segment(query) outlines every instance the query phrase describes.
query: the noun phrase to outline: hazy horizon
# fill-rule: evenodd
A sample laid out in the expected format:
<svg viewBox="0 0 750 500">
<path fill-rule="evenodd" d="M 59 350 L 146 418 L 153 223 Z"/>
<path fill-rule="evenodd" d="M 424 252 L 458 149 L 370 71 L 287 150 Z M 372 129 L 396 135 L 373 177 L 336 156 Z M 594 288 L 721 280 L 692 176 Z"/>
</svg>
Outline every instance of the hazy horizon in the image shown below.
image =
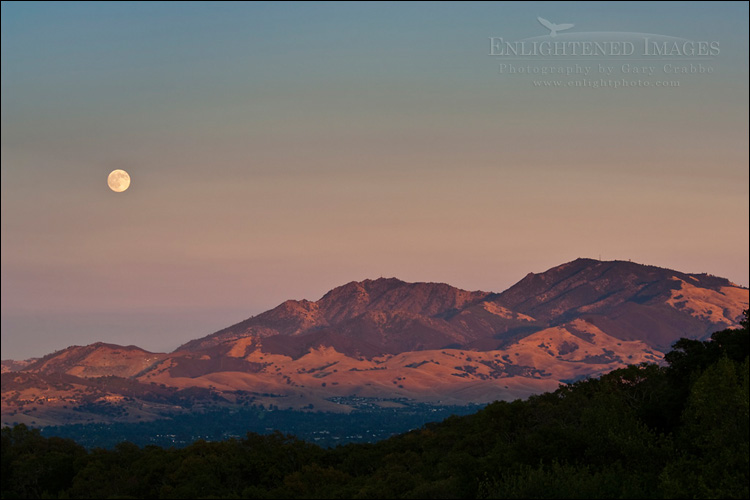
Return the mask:
<svg viewBox="0 0 750 500">
<path fill-rule="evenodd" d="M 503 291 L 524 277 L 582 257 L 636 262 L 691 273 L 712 273 L 745 287 L 749 286 L 748 73 L 748 4 L 731 2 L 457 3 L 70 3 L 2 2 L 2 358 L 22 359 L 97 340 L 164 352 L 293 299 L 316 300 L 336 285 L 384 276 L 410 281 L 442 282 L 467 290 Z M 617 60 L 617 55 L 585 59 L 568 55 L 511 61 L 490 55 L 492 36 L 511 42 L 548 35 L 536 18 L 575 25 L 560 40 L 589 33 L 649 33 L 685 39 L 715 52 Z M 107 175 L 117 168 L 129 172 L 131 187 L 120 194 L 107 188 Z M 624 88 L 593 88 L 593 83 L 608 80 L 644 83 Z M 583 82 L 581 86 L 544 86 L 544 82 Z"/>
</svg>

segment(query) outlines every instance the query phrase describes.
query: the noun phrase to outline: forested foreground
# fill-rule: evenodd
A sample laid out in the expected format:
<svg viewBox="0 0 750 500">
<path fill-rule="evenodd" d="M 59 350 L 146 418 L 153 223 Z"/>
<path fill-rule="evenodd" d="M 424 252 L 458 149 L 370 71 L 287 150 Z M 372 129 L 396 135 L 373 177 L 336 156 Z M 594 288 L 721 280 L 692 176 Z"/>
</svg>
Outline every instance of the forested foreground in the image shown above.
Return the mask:
<svg viewBox="0 0 750 500">
<path fill-rule="evenodd" d="M 280 433 L 263 436 L 250 433 L 246 438 L 217 442 L 197 442 L 180 450 L 121 443 L 112 450 L 96 449 L 90 452 L 69 439 L 45 438 L 24 426 L 2 429 L 2 498 L 749 498 L 749 338 L 747 312 L 741 329 L 716 332 L 708 342 L 681 339 L 666 356 L 667 366 L 643 365 L 617 370 L 598 379 L 582 381 L 524 401 L 493 403 L 474 415 L 451 418 L 375 444 L 352 444 L 327 450 Z"/>
</svg>

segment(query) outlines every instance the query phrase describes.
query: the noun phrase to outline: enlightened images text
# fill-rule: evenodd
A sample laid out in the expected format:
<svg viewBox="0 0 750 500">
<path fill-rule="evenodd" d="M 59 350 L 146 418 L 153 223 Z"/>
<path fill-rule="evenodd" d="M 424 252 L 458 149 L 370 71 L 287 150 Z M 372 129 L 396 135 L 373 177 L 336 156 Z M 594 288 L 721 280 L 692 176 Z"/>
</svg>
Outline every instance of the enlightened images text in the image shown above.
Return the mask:
<svg viewBox="0 0 750 500">
<path fill-rule="evenodd" d="M 519 57 L 542 56 L 605 56 L 609 57 L 638 55 L 659 57 L 660 56 L 678 57 L 683 56 L 714 56 L 719 55 L 720 51 L 719 41 L 655 41 L 644 37 L 640 52 L 636 52 L 637 44 L 630 41 L 522 41 L 507 42 L 501 37 L 490 37 L 490 56 L 511 56 Z"/>
</svg>

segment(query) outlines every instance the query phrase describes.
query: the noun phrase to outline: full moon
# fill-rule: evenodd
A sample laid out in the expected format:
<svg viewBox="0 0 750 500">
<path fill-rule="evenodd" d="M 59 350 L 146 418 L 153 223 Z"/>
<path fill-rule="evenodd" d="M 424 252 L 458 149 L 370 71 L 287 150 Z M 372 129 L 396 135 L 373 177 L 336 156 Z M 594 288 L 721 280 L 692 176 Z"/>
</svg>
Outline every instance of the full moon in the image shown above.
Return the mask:
<svg viewBox="0 0 750 500">
<path fill-rule="evenodd" d="M 118 192 L 122 192 L 128 189 L 130 182 L 130 177 L 128 173 L 123 170 L 118 169 L 111 172 L 108 177 L 107 181 L 109 188 L 113 191 Z"/>
</svg>

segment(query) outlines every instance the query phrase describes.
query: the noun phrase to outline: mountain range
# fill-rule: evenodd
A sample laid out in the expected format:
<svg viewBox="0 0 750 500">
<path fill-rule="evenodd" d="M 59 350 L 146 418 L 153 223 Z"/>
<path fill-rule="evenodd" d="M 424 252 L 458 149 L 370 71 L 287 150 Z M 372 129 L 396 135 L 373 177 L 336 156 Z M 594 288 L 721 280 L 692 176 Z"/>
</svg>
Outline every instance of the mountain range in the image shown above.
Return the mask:
<svg viewBox="0 0 750 500">
<path fill-rule="evenodd" d="M 579 259 L 538 274 L 531 273 L 502 293 L 463 290 L 441 283 L 409 283 L 393 278 L 351 282 L 330 291 L 317 301 L 289 300 L 268 311 L 181 346 L 171 353 L 152 353 L 137 347 L 101 343 L 70 347 L 38 359 L 2 361 L 2 424 L 52 425 L 66 423 L 143 421 L 220 406 L 252 405 L 321 411 L 352 411 L 352 400 L 365 398 L 380 406 L 399 405 L 408 400 L 443 405 L 510 400 L 558 388 L 559 384 L 599 375 L 630 364 L 658 361 L 678 338 L 707 339 L 712 332 L 737 326 L 749 302 L 748 289 L 712 275 L 687 273 L 629 262 Z"/>
</svg>

